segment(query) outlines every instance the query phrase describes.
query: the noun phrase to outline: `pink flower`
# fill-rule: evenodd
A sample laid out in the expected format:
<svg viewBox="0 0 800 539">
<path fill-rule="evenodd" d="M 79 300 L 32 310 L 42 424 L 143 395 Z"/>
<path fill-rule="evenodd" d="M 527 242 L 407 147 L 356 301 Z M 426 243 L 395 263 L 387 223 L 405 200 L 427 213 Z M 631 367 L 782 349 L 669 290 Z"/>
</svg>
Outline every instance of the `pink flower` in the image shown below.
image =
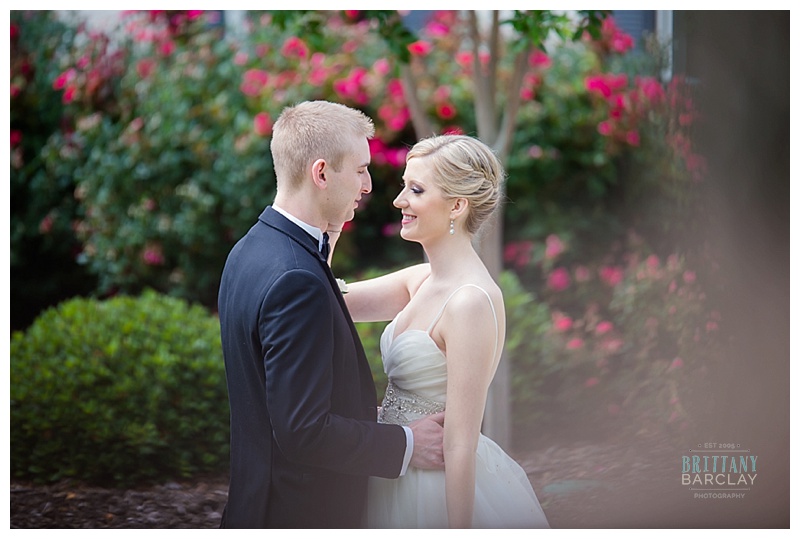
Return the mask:
<svg viewBox="0 0 800 539">
<path fill-rule="evenodd" d="M 616 404 L 611 404 L 607 407 L 609 415 L 618 415 L 621 410 L 620 406 Z"/>
<path fill-rule="evenodd" d="M 610 286 L 615 286 L 621 282 L 623 278 L 624 274 L 622 268 L 616 267 L 605 266 L 600 269 L 599 275 L 601 279 Z"/>
<path fill-rule="evenodd" d="M 663 101 L 665 96 L 663 87 L 658 81 L 658 80 L 652 77 L 638 77 L 634 80 L 640 91 L 650 102 L 657 103 Z"/>
<path fill-rule="evenodd" d="M 309 53 L 308 47 L 303 40 L 295 36 L 290 36 L 284 43 L 282 49 L 282 54 L 286 57 L 294 57 L 304 59 L 308 57 Z"/>
<path fill-rule="evenodd" d="M 634 130 L 630 130 L 626 135 L 626 141 L 629 145 L 634 146 L 640 146 L 640 137 L 638 131 Z"/>
<path fill-rule="evenodd" d="M 715 331 L 719 328 L 717 322 L 711 320 L 707 322 L 706 327 L 706 331 L 709 332 Z"/>
<path fill-rule="evenodd" d="M 558 236 L 554 234 L 549 234 L 546 240 L 545 258 L 549 259 L 553 259 L 559 256 L 565 250 L 565 246 Z"/>
<path fill-rule="evenodd" d="M 74 86 L 70 86 L 66 88 L 62 97 L 62 101 L 65 105 L 71 102 L 75 99 L 75 95 L 78 89 Z"/>
<path fill-rule="evenodd" d="M 544 153 L 543 149 L 539 146 L 538 145 L 534 145 L 529 148 L 528 153 L 529 156 L 534 159 L 538 159 L 542 157 L 543 157 Z"/>
<path fill-rule="evenodd" d="M 530 241 L 509 242 L 504 249 L 504 259 L 507 263 L 512 264 L 519 268 L 524 267 L 530 262 L 531 254 L 533 247 L 533 243 Z"/>
<path fill-rule="evenodd" d="M 464 130 L 460 127 L 456 125 L 449 125 L 451 126 L 446 126 L 442 128 L 442 134 L 464 135 Z"/>
<path fill-rule="evenodd" d="M 146 265 L 154 266 L 158 266 L 163 265 L 165 261 L 160 245 L 151 245 L 146 247 L 142 254 L 142 259 Z"/>
<path fill-rule="evenodd" d="M 236 65 L 242 66 L 246 64 L 248 60 L 248 55 L 246 52 L 240 51 L 235 54 L 233 62 Z"/>
<path fill-rule="evenodd" d="M 455 60 L 462 68 L 467 69 L 471 68 L 473 61 L 473 55 L 471 51 L 461 51 L 456 54 Z"/>
<path fill-rule="evenodd" d="M 669 366 L 668 371 L 671 371 L 677 369 L 682 368 L 684 364 L 683 360 L 679 357 L 677 357 L 672 360 L 670 367 Z"/>
<path fill-rule="evenodd" d="M 137 62 L 136 66 L 137 74 L 143 79 L 148 77 L 154 70 L 156 65 L 156 61 L 151 58 L 145 58 Z"/>
<path fill-rule="evenodd" d="M 445 36 L 449 33 L 450 29 L 447 25 L 439 21 L 431 21 L 425 28 L 428 34 L 432 36 L 439 37 Z"/>
<path fill-rule="evenodd" d="M 585 388 L 589 388 L 599 384 L 600 380 L 596 377 L 591 377 L 584 382 L 584 386 Z"/>
<path fill-rule="evenodd" d="M 14 98 L 18 96 L 21 92 L 21 91 L 20 87 L 14 84 L 10 84 L 10 90 L 11 98 Z"/>
<path fill-rule="evenodd" d="M 258 96 L 266 85 L 269 79 L 269 76 L 267 72 L 259 69 L 252 69 L 245 71 L 240 89 L 245 95 L 252 97 Z"/>
<path fill-rule="evenodd" d="M 695 282 L 696 278 L 696 273 L 690 270 L 686 270 L 683 274 L 683 279 L 687 284 L 691 284 Z"/>
<path fill-rule="evenodd" d="M 575 278 L 577 282 L 588 282 L 591 278 L 591 271 L 587 267 L 583 266 L 578 266 L 575 270 Z"/>
<path fill-rule="evenodd" d="M 601 121 L 598 125 L 597 129 L 600 134 L 604 136 L 609 136 L 612 132 L 612 124 L 608 121 Z"/>
<path fill-rule="evenodd" d="M 612 37 L 611 47 L 613 51 L 619 53 L 623 53 L 634 46 L 633 38 L 628 34 L 623 32 L 619 32 Z"/>
<path fill-rule="evenodd" d="M 584 346 L 584 342 L 582 339 L 578 338 L 573 338 L 566 344 L 566 348 L 569 350 L 576 350 L 581 348 Z"/>
<path fill-rule="evenodd" d="M 528 57 L 528 62 L 531 67 L 544 69 L 549 68 L 552 64 L 552 60 L 543 50 L 537 49 Z"/>
<path fill-rule="evenodd" d="M 10 147 L 13 148 L 19 145 L 22 141 L 22 132 L 18 130 L 10 130 Z"/>
<path fill-rule="evenodd" d="M 568 272 L 564 267 L 559 267 L 552 271 L 548 278 L 548 287 L 555 291 L 562 291 L 568 288 L 571 284 L 571 280 Z"/>
<path fill-rule="evenodd" d="M 606 98 L 611 97 L 611 89 L 603 76 L 587 76 L 584 82 L 585 86 L 588 91 L 596 93 Z"/>
<path fill-rule="evenodd" d="M 376 60 L 373 65 L 373 69 L 378 75 L 382 76 L 386 76 L 390 71 L 390 65 L 388 60 L 384 58 L 379 58 L 381 59 Z"/>
<path fill-rule="evenodd" d="M 397 235 L 401 229 L 402 225 L 398 222 L 394 223 L 389 223 L 385 224 L 382 228 L 382 232 L 383 236 L 388 237 L 392 237 Z"/>
<path fill-rule="evenodd" d="M 62 73 L 57 77 L 53 83 L 53 89 L 58 90 L 64 89 L 68 83 L 70 83 L 75 77 L 77 73 L 75 69 L 71 68 L 66 71 Z"/>
<path fill-rule="evenodd" d="M 170 56 L 174 51 L 176 47 L 174 42 L 170 40 L 162 42 L 159 48 L 159 52 L 164 56 Z"/>
<path fill-rule="evenodd" d="M 447 120 L 451 119 L 455 117 L 457 113 L 455 106 L 451 103 L 443 103 L 437 106 L 437 113 L 440 118 Z"/>
<path fill-rule="evenodd" d="M 653 255 L 648 256 L 645 263 L 649 269 L 656 270 L 658 269 L 660 265 L 660 261 L 658 257 L 658 256 L 653 254 Z"/>
<path fill-rule="evenodd" d="M 432 51 L 433 47 L 429 42 L 423 40 L 419 40 L 415 42 L 408 45 L 408 49 L 411 54 L 415 56 L 425 56 Z"/>
<path fill-rule="evenodd" d="M 39 233 L 46 234 L 50 232 L 52 228 L 54 221 L 54 217 L 53 219 L 52 213 L 50 213 L 44 217 L 40 223 L 39 228 Z"/>
<path fill-rule="evenodd" d="M 10 39 L 12 40 L 18 37 L 19 35 L 19 30 L 17 26 L 11 23 L 10 28 Z"/>
<path fill-rule="evenodd" d="M 607 333 L 613 329 L 613 324 L 608 321 L 603 321 L 598 323 L 595 329 L 595 333 L 598 335 L 602 335 Z"/>
<path fill-rule="evenodd" d="M 404 97 L 404 91 L 402 83 L 399 79 L 391 79 L 387 84 L 386 88 L 387 94 L 391 97 L 395 99 L 402 100 Z"/>
<path fill-rule="evenodd" d="M 571 318 L 558 311 L 554 311 L 552 315 L 552 321 L 554 329 L 559 332 L 565 332 L 570 330 L 573 326 L 573 322 Z"/>
<path fill-rule="evenodd" d="M 186 14 L 188 20 L 194 20 L 200 17 L 205 12 L 202 10 L 187 10 Z"/>
<path fill-rule="evenodd" d="M 619 351 L 625 343 L 620 339 L 612 338 L 610 339 L 605 339 L 600 343 L 599 347 L 603 350 L 609 353 L 615 353 Z"/>
<path fill-rule="evenodd" d="M 264 112 L 260 112 L 254 116 L 254 125 L 253 129 L 257 135 L 264 137 L 268 136 L 272 130 L 272 122 L 270 117 L 268 113 Z"/>
</svg>

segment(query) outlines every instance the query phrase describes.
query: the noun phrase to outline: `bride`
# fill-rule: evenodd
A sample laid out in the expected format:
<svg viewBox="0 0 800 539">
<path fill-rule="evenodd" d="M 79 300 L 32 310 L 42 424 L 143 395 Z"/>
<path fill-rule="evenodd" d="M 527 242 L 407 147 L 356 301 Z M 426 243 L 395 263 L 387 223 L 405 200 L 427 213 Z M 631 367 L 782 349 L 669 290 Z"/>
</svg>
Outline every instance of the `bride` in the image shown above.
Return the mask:
<svg viewBox="0 0 800 539">
<path fill-rule="evenodd" d="M 350 284 L 345 299 L 354 321 L 390 321 L 381 338 L 381 354 L 389 382 L 378 421 L 404 425 L 422 416 L 446 410 L 444 428 L 445 471 L 411 468 L 399 479 L 370 478 L 365 525 L 370 528 L 517 528 L 548 527 L 547 520 L 523 469 L 496 444 L 480 433 L 489 386 L 501 357 L 505 335 L 505 315 L 502 293 L 473 247 L 472 238 L 498 205 L 503 169 L 493 152 L 479 140 L 462 135 L 442 135 L 419 141 L 408 154 L 403 188 L 393 204 L 402 211 L 401 238 L 420 243 L 430 261 L 367 281 Z"/>
</svg>

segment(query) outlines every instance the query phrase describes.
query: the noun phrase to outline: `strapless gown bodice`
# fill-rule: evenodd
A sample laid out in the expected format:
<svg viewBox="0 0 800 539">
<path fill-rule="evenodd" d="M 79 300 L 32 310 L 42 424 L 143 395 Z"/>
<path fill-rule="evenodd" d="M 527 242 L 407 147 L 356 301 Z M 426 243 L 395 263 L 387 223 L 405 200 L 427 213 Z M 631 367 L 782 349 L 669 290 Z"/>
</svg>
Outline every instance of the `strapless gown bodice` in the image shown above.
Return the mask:
<svg viewBox="0 0 800 539">
<path fill-rule="evenodd" d="M 386 394 L 379 418 L 380 422 L 406 425 L 418 418 L 445 410 L 447 378 L 446 358 L 426 330 L 406 330 L 395 337 L 394 332 L 397 318 L 387 325 L 381 337 L 380 346 L 385 372 L 389 380 Z"/>
</svg>

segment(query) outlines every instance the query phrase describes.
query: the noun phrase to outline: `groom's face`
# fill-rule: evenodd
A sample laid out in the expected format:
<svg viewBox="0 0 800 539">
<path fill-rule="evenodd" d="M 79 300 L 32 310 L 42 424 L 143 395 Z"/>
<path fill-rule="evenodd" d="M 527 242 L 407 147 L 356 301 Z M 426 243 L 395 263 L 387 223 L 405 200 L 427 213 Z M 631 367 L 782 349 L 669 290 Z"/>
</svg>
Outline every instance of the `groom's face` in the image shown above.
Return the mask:
<svg viewBox="0 0 800 539">
<path fill-rule="evenodd" d="M 368 168 L 370 161 L 370 152 L 367 137 L 351 136 L 349 141 L 348 150 L 345 154 L 338 171 L 328 166 L 326 174 L 328 189 L 327 197 L 331 223 L 349 221 L 353 219 L 355 211 L 363 195 L 370 192 L 372 187 L 370 174 Z"/>
</svg>

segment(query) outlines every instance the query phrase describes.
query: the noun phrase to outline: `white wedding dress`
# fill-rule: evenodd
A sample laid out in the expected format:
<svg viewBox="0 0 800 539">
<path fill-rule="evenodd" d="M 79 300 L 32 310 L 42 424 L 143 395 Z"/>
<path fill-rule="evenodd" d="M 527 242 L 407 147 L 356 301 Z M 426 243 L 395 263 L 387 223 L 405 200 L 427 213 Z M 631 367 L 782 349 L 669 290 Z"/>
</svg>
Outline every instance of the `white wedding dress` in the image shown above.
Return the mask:
<svg viewBox="0 0 800 539">
<path fill-rule="evenodd" d="M 444 304 L 427 330 L 408 330 L 394 337 L 396 317 L 387 325 L 381 337 L 380 347 L 384 366 L 389 382 L 379 417 L 379 422 L 405 425 L 421 417 L 444 410 L 446 401 L 447 372 L 445 356 L 432 339 L 430 333 L 444 310 Z M 548 528 L 548 522 L 524 470 L 493 441 L 481 434 L 477 447 L 475 497 L 472 528 Z M 445 472 L 409 467 L 406 474 L 397 479 L 370 477 L 365 524 L 366 528 L 448 528 L 445 488 Z"/>
</svg>

